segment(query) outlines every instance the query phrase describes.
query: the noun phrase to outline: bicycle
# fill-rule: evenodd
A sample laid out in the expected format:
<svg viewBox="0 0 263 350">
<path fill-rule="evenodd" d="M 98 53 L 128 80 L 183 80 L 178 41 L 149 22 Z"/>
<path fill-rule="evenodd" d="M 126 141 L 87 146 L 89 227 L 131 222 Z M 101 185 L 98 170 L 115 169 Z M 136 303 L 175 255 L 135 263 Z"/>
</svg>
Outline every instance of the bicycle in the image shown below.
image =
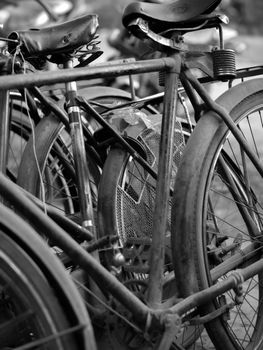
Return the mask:
<svg viewBox="0 0 263 350">
<path fill-rule="evenodd" d="M 158 183 L 167 185 L 165 192 L 162 186 L 157 186 L 156 213 L 159 213 L 154 218 L 152 240 L 151 245 L 152 257 L 150 261 L 150 281 L 147 299 L 150 305 L 150 309 L 143 304 L 106 270 L 92 259 L 67 237 L 56 236 L 56 242 L 76 261 L 82 266 L 88 269 L 92 277 L 104 289 L 106 285 L 108 290 L 131 312 L 134 320 L 145 330 L 150 331 L 151 327 L 156 328 L 159 324 L 161 332 L 165 327 L 163 320 L 168 320 L 169 312 L 176 315 L 183 316 L 184 322 L 187 315 L 191 319 L 191 315 L 186 313 L 194 309 L 199 305 L 206 303 L 206 297 L 210 300 L 235 286 L 239 286 L 242 281 L 241 275 L 229 277 L 226 281 L 208 288 L 203 291 L 188 297 L 170 308 L 162 311 L 156 309 L 162 302 L 162 291 L 159 283 L 162 279 L 162 269 L 155 268 L 163 265 L 162 245 L 164 237 L 159 237 L 159 232 L 166 232 L 166 220 L 168 198 L 170 194 L 170 180 L 168 174 L 171 166 L 170 155 L 167 155 L 166 150 L 170 150 L 173 136 L 174 94 L 177 84 L 176 78 L 179 74 L 189 95 L 194 103 L 197 116 L 201 116 L 203 109 L 196 101 L 189 82 L 200 92 L 206 102 L 208 94 L 202 90 L 197 80 L 187 74 L 180 73 L 181 64 L 175 66 L 175 62 L 181 62 L 180 48 L 176 45 L 175 49 L 180 51 L 175 53 L 175 57 L 166 57 L 159 59 L 118 66 L 90 67 L 89 71 L 80 69 L 54 73 L 52 76 L 47 73 L 31 76 L 15 77 L 6 77 L 5 81 L 1 81 L 1 88 L 11 88 L 15 86 L 31 86 L 62 81 L 91 78 L 114 74 L 138 73 L 163 69 L 166 73 L 166 85 L 168 92 L 165 96 L 168 110 L 165 108 L 164 121 L 162 135 L 166 135 L 161 140 L 159 171 L 158 178 Z M 161 348 L 169 348 L 172 342 L 178 347 L 174 337 L 179 328 L 175 328 L 168 338 L 169 328 L 158 343 Z M 243 278 L 247 279 L 258 273 L 262 267 L 262 262 L 258 260 L 243 270 Z M 133 22 L 134 29 L 146 37 L 156 38 L 151 30 L 148 30 L 145 21 Z M 229 305 L 221 307 L 218 312 L 212 312 L 206 317 L 194 319 L 193 322 L 204 322 L 228 311 Z M 221 18 L 207 15 L 198 19 L 207 25 L 219 25 Z M 250 70 L 243 70 L 238 73 L 239 78 L 263 73 L 261 67 Z M 151 175 L 155 176 L 155 172 L 144 164 L 144 159 L 140 159 L 134 150 L 127 148 L 130 152 Z M 98 114 L 87 102 L 82 100 L 81 107 L 86 107 L 93 116 L 99 120 Z M 162 36 L 157 44 L 161 43 L 170 49 L 170 45 L 174 46 L 174 41 Z M 235 78 L 232 69 L 220 73 L 216 78 Z M 128 12 L 129 16 L 138 16 L 138 7 L 134 8 L 130 7 Z M 218 112 L 218 107 L 209 100 L 211 106 Z M 191 67 L 195 67 L 194 60 L 189 60 L 188 65 L 192 63 Z M 201 66 L 204 70 L 212 75 L 207 67 Z M 151 7 L 147 7 L 148 11 L 148 16 L 153 15 L 150 11 Z M 158 9 L 166 10 L 170 7 L 158 7 Z M 205 55 L 210 63 L 211 55 Z M 135 280 L 135 286 L 139 286 L 140 282 Z M 54 232 L 50 236 L 54 240 Z M 189 19 L 188 25 L 193 24 Z M 193 8 L 198 12 L 200 8 Z M 180 321 L 180 317 L 173 320 Z M 222 338 L 230 339 L 226 335 Z M 34 209 L 31 214 L 34 218 Z M 232 130 L 236 129 L 230 124 Z M 194 21 L 195 26 L 198 16 Z M 242 84 L 237 89 L 242 89 Z M 163 312 L 164 318 L 160 317 Z M 228 267 L 230 270 L 234 265 Z M 170 24 L 166 22 L 166 27 Z M 173 250 L 177 249 L 173 245 Z M 157 283 L 159 288 L 155 288 Z M 178 325 L 175 321 L 174 325 Z"/>
<path fill-rule="evenodd" d="M 252 177 L 247 174 L 251 169 L 251 165 L 244 165 L 247 156 L 256 167 L 256 172 L 261 170 L 258 160 L 260 150 L 257 150 L 257 156 L 253 156 L 251 151 L 234 127 L 234 123 L 227 117 L 227 113 L 215 105 L 211 99 L 190 72 L 186 62 L 186 69 L 180 76 L 183 84 L 188 84 L 188 92 L 193 96 L 192 88 L 197 90 L 207 108 L 215 111 L 223 120 L 220 125 L 219 119 L 202 116 L 187 146 L 175 185 L 172 214 L 172 250 L 175 269 L 175 278 L 178 282 L 180 295 L 185 297 L 216 282 L 218 278 L 222 279 L 223 270 L 220 270 L 221 265 L 227 270 L 231 261 L 235 267 L 240 267 L 241 259 L 237 262 L 229 257 L 237 252 L 251 258 L 261 248 L 248 245 L 250 249 L 241 249 L 250 239 L 241 227 L 241 222 L 236 230 L 243 232 L 235 235 L 227 227 L 227 220 L 231 220 L 229 210 L 236 205 L 238 210 L 233 225 L 241 218 L 251 235 L 251 240 L 257 242 L 260 232 L 251 221 L 251 216 L 260 226 L 260 211 L 255 209 L 243 209 L 260 203 L 260 199 L 256 200 L 256 190 L 252 191 L 250 183 L 256 186 L 255 180 L 247 180 Z M 238 329 L 234 322 L 230 323 L 235 315 L 235 311 L 230 311 L 230 322 L 223 317 L 210 322 L 207 320 L 206 327 L 213 342 L 217 348 L 245 348 L 249 346 L 255 347 L 254 341 L 260 341 L 254 333 L 261 323 L 260 310 L 260 292 L 259 290 L 257 317 L 252 313 L 253 323 L 242 321 L 242 313 L 248 312 L 247 307 L 252 312 L 257 306 L 250 305 L 254 295 L 249 295 L 242 306 L 235 309 L 246 329 L 244 338 L 238 336 Z M 221 97 L 218 103 L 233 113 L 235 122 L 240 118 L 245 119 L 246 112 L 256 111 L 260 106 L 260 89 L 262 89 L 262 81 L 245 82 L 243 86 L 234 88 Z M 218 61 L 214 62 L 214 70 L 223 80 L 234 79 L 236 74 L 233 70 L 233 63 L 230 52 L 224 51 L 221 43 L 222 52 L 215 52 L 215 56 L 221 60 L 227 60 L 230 65 L 226 67 L 225 76 L 222 67 L 217 66 Z M 217 306 L 211 303 L 201 309 L 201 315 L 209 310 L 211 313 L 217 309 L 230 307 L 233 296 L 229 293 L 227 298 L 222 297 L 217 299 Z M 134 25 L 141 35 L 154 38 L 156 32 L 151 33 L 150 24 L 137 20 Z M 249 122 L 251 135 L 242 128 L 242 132 L 248 142 L 253 140 L 255 150 L 257 141 L 252 135 L 252 126 Z M 133 8 L 144 17 L 148 9 L 151 16 L 150 7 L 137 8 L 135 4 Z M 116 185 L 128 194 L 128 185 L 121 182 Z M 138 186 L 139 180 L 133 180 L 137 185 L 132 184 L 130 188 L 137 189 L 136 197 L 138 198 Z M 262 74 L 262 68 L 252 67 L 251 72 L 252 77 L 254 68 L 258 74 Z M 229 144 L 225 150 L 220 151 L 226 137 Z M 231 160 L 231 155 L 241 148 L 239 156 Z M 238 140 L 235 145 L 230 146 L 231 141 L 235 136 Z M 218 204 L 221 191 L 221 203 L 216 211 L 214 205 Z M 200 112 L 203 106 L 196 104 L 196 110 Z M 224 211 L 225 219 L 220 216 L 220 209 Z M 252 289 L 252 285 L 248 284 L 246 291 Z M 234 135 L 224 136 L 229 133 L 229 128 Z M 243 171 L 239 165 L 243 161 Z M 209 186 L 212 195 L 207 193 Z M 121 176 L 121 171 L 114 176 Z M 184 276 L 191 276 L 190 281 Z M 220 185 L 220 181 L 224 184 L 224 188 Z M 120 230 L 124 229 L 120 222 Z M 126 233 L 128 237 L 130 233 L 128 229 Z M 253 288 L 257 287 L 256 281 Z M 218 159 L 217 166 L 215 159 Z M 247 102 L 249 106 L 245 108 Z M 260 281 L 258 285 L 260 291 Z"/>
<path fill-rule="evenodd" d="M 94 14 L 93 16 L 86 16 L 55 26 L 36 31 L 31 30 L 11 33 L 9 37 L 4 39 L 9 43 L 7 50 L 2 51 L 1 62 L 1 74 L 14 74 L 23 73 L 27 70 L 32 71 L 36 69 L 42 69 L 47 61 L 47 57 L 50 53 L 52 59 L 62 62 L 64 56 L 70 51 L 70 55 L 75 59 L 78 57 L 82 63 L 78 63 L 84 65 L 97 58 L 102 53 L 96 46 L 96 38 L 94 42 L 93 36 L 96 37 L 97 24 L 97 18 Z M 20 165 L 21 155 L 29 138 L 32 129 L 46 116 L 53 112 L 58 115 L 57 123 L 53 122 L 56 128 L 60 119 L 65 126 L 65 129 L 69 129 L 63 106 L 64 100 L 58 98 L 57 94 L 53 92 L 51 97 L 60 103 L 61 109 L 54 102 L 46 96 L 46 90 L 45 86 L 43 90 L 29 91 L 23 88 L 18 91 L 12 91 L 7 94 L 2 92 L 2 108 L 6 103 L 5 113 L 2 113 L 1 126 L 1 171 L 6 172 L 13 181 L 17 181 L 18 166 Z M 78 94 L 87 95 L 98 102 L 107 99 L 109 104 L 118 99 L 126 101 L 130 99 L 130 95 L 119 90 L 105 87 L 89 87 L 89 88 L 78 90 Z M 87 26 L 87 32 L 83 36 L 90 32 L 89 36 L 81 41 L 78 45 L 83 46 L 83 40 L 85 40 L 88 47 L 83 51 L 76 53 L 75 43 L 66 43 L 66 48 L 60 52 L 56 47 L 57 42 L 67 32 L 75 31 L 76 33 L 84 30 L 83 26 Z M 41 43 L 41 48 L 31 47 L 28 52 L 28 46 L 35 40 Z M 51 43 L 47 43 L 47 39 L 50 33 L 56 30 L 56 36 Z M 91 131 L 84 130 L 85 138 Z M 11 134 L 9 134 L 9 125 L 11 122 Z M 20 40 L 16 40 L 17 36 L 21 36 Z M 21 47 L 17 47 L 18 42 Z M 34 65 L 33 69 L 30 63 Z M 42 41 L 38 38 L 42 37 Z M 85 24 L 85 21 L 90 21 Z"/>
<path fill-rule="evenodd" d="M 56 202 L 56 198 L 62 191 L 67 194 L 56 203 L 58 208 L 65 207 L 68 214 L 74 214 L 75 211 L 79 212 L 79 207 L 76 196 L 75 176 L 72 164 L 72 155 L 67 142 L 69 138 L 67 131 L 69 127 L 63 109 L 59 108 L 38 89 L 32 87 L 31 91 L 22 88 L 20 94 L 11 92 L 11 94 L 3 93 L 2 110 L 6 112 L 2 114 L 2 130 L 1 147 L 2 171 L 6 172 L 6 158 L 10 163 L 10 157 L 7 156 L 7 144 L 10 137 L 8 133 L 10 118 L 12 122 L 12 131 L 16 130 L 23 143 L 23 147 L 19 148 L 19 158 L 24 150 L 24 145 L 28 140 L 32 125 L 28 123 L 27 119 L 30 115 L 36 124 L 41 124 L 33 133 L 32 138 L 38 138 L 39 149 L 31 148 L 30 141 L 27 148 L 31 149 L 30 157 L 23 157 L 25 165 L 19 177 L 18 183 L 23 183 L 23 187 L 28 189 L 24 179 L 29 180 L 30 191 L 35 193 L 39 186 L 39 172 L 46 164 L 49 152 L 53 152 L 49 158 L 56 168 L 55 172 L 60 175 L 53 179 L 57 187 L 52 186 L 50 192 L 51 200 Z M 10 65 L 13 73 L 19 73 L 24 72 L 23 62 L 27 60 L 37 67 L 44 64 L 46 56 L 50 54 L 52 60 L 59 62 L 67 57 L 68 52 L 75 57 L 74 49 L 83 42 L 72 47 L 72 43 L 66 43 L 66 47 L 58 50 L 53 41 L 47 45 L 46 40 L 50 33 L 57 31 L 54 41 L 58 42 L 61 35 L 64 39 L 65 32 L 70 32 L 73 28 L 76 33 L 85 29 L 83 23 L 88 19 L 87 32 L 91 31 L 90 36 L 95 35 L 97 23 L 94 16 L 86 16 L 79 19 L 55 26 L 36 31 L 20 31 L 11 33 L 7 39 L 9 55 L 3 56 L 3 73 L 11 72 Z M 115 109 L 115 104 L 112 108 L 108 105 L 131 100 L 130 95 L 120 90 L 102 87 L 81 89 L 77 94 L 89 96 L 98 107 L 102 107 L 108 112 Z M 102 162 L 99 155 L 94 152 L 90 146 L 91 158 L 95 157 L 96 165 L 89 163 L 95 183 L 94 192 L 96 189 L 100 175 L 97 165 L 101 166 Z M 12 102 L 8 107 L 8 98 L 24 102 L 22 107 L 18 106 L 18 111 L 21 107 L 22 113 L 17 118 L 19 124 L 16 128 L 16 120 L 8 114 L 16 111 Z M 97 57 L 98 49 L 81 53 L 81 66 Z M 87 120 L 84 126 L 84 136 L 95 144 L 90 135 L 91 123 Z M 11 171 L 7 165 L 7 174 L 13 181 L 17 181 L 17 171 Z M 44 165 L 35 163 L 35 156 L 43 158 Z M 29 47 L 35 40 L 40 42 L 41 49 L 35 46 Z M 49 208 L 48 209 L 52 216 L 59 220 L 59 215 Z M 92 59 L 88 58 L 84 63 L 82 58 L 91 53 Z M 59 170 L 58 162 L 62 163 L 64 170 Z M 50 181 L 52 172 L 48 170 L 47 175 Z M 59 100 L 60 105 L 64 107 L 65 100 Z M 67 174 L 65 180 L 62 180 L 63 172 Z M 45 117 L 51 111 L 53 115 Z M 68 198 L 72 194 L 74 200 Z M 35 172 L 35 179 L 31 176 Z M 11 52 L 16 52 L 13 57 Z M 90 45 L 90 37 L 87 41 Z M 38 114 L 44 114 L 43 118 Z M 13 150 L 11 154 L 17 154 Z M 20 165 L 20 159 L 16 163 Z M 70 185 L 66 184 L 69 179 Z M 24 127 L 26 132 L 22 133 Z M 79 231 L 76 225 L 75 230 Z M 19 59 L 21 50 L 21 59 Z M 140 103 L 144 103 L 141 99 Z M 75 220 L 79 220 L 78 216 Z"/>
<path fill-rule="evenodd" d="M 173 238 L 172 247 L 174 266 L 179 267 L 174 274 L 180 285 L 179 290 L 181 295 L 185 297 L 197 291 L 197 285 L 201 289 L 210 285 L 219 278 L 219 268 L 214 268 L 218 274 L 205 273 L 209 268 L 209 263 L 215 267 L 219 264 L 221 259 L 229 257 L 230 252 L 234 253 L 241 247 L 242 239 L 237 235 L 231 240 L 227 238 L 228 231 L 219 228 L 217 221 L 221 221 L 217 215 L 215 219 L 210 202 L 205 206 L 209 209 L 209 221 L 205 227 L 206 217 L 202 212 L 204 201 L 211 199 L 203 193 L 206 179 L 211 177 L 210 173 L 214 158 L 211 154 L 210 148 L 213 143 L 219 148 L 217 142 L 212 140 L 215 135 L 211 130 L 216 121 L 207 122 L 203 121 L 196 131 L 194 141 L 191 140 L 189 148 L 183 158 L 185 162 L 180 169 L 174 192 L 175 196 L 172 214 L 173 220 L 171 225 Z M 102 216 L 109 215 L 109 219 L 102 219 L 103 231 L 106 234 L 112 231 L 118 233 L 125 251 L 125 244 L 137 246 L 137 250 L 143 249 L 145 243 L 143 239 L 149 239 L 149 233 L 152 227 L 144 229 L 144 222 L 142 213 L 145 213 L 143 205 L 150 206 L 153 200 L 153 183 L 140 165 L 136 165 L 136 161 L 131 158 L 127 153 L 119 149 L 115 149 L 110 153 L 106 162 L 107 170 L 102 178 L 101 194 Z M 243 346 L 250 341 L 250 335 L 260 323 L 260 315 L 258 320 L 248 324 L 246 327 L 250 333 L 241 338 L 230 335 L 238 332 L 237 325 L 228 326 L 226 321 L 219 320 L 208 323 L 207 329 L 215 345 L 219 348 L 223 345 L 228 347 Z M 199 89 L 199 93 L 207 105 L 212 109 L 214 105 L 203 89 L 199 88 L 197 81 L 188 72 L 186 77 L 183 72 L 181 77 L 185 84 L 189 81 L 195 89 Z M 142 36 L 149 37 L 156 39 L 156 31 L 152 34 L 147 22 L 137 20 L 134 25 Z M 220 70 L 221 79 L 235 78 L 231 57 L 223 56 L 225 52 L 216 52 L 218 56 L 222 54 L 221 59 L 229 60 L 231 65 L 226 68 L 226 77 L 223 76 L 223 67 L 216 66 L 215 68 Z M 226 102 L 234 98 L 232 102 L 232 109 L 236 103 L 239 89 L 233 90 L 234 97 L 229 93 L 218 102 L 225 106 Z M 144 17 L 148 9 L 141 4 L 133 8 Z M 220 309 L 221 304 L 230 308 L 229 300 L 222 297 L 216 307 Z M 253 67 L 248 75 L 262 74 L 262 68 Z M 194 276 L 192 285 L 184 276 Z M 196 110 L 200 113 L 202 106 L 198 105 L 195 100 Z M 137 271 L 142 271 L 145 266 L 138 264 Z M 249 89 L 257 84 L 255 82 L 246 85 Z M 138 225 L 130 222 L 135 219 L 140 220 Z M 152 217 L 149 221 L 145 220 L 147 226 L 151 226 Z M 243 307 L 246 308 L 252 302 L 248 300 Z M 203 134 L 210 139 L 205 144 Z M 180 141 L 175 151 L 180 153 Z M 186 247 L 186 255 L 182 254 L 182 247 Z M 202 312 L 206 312 L 209 308 L 208 306 L 203 308 Z M 242 319 L 241 313 L 243 309 L 240 307 L 238 313 Z M 203 220 L 202 227 L 200 222 L 201 212 Z M 225 132 L 230 123 L 226 121 Z M 132 269 L 128 266 L 124 266 L 124 270 Z M 170 231 L 167 225 L 163 230 Z M 136 242 L 136 237 L 143 238 Z M 209 238 L 209 230 L 213 231 Z M 203 161 L 200 162 L 199 152 Z M 205 160 L 208 154 L 210 160 Z M 106 176 L 112 172 L 112 177 Z M 204 181 L 201 190 L 199 186 Z M 136 209 L 132 219 L 130 212 L 134 213 Z M 136 271 L 136 265 L 131 267 Z M 106 184 L 113 184 L 107 188 Z M 233 197 L 237 201 L 237 194 Z M 217 232 L 221 236 L 217 239 Z M 138 258 L 134 252 L 134 259 Z M 211 310 L 215 310 L 210 303 Z M 223 170 L 218 174 L 222 176 Z M 243 193 L 245 193 L 244 184 L 243 185 Z M 221 220 L 226 226 L 226 221 Z M 193 96 L 191 90 L 187 90 Z M 225 187 L 231 187 L 228 183 Z M 203 169 L 204 163 L 207 167 Z M 230 168 L 234 168 L 233 163 Z M 144 259 L 143 252 L 141 258 Z M 251 301 L 253 296 L 249 296 Z M 228 330 L 224 332 L 226 326 Z M 226 196 L 225 192 L 221 195 Z M 255 201 L 254 196 L 250 195 Z M 147 194 L 147 185 L 149 189 Z"/>
<path fill-rule="evenodd" d="M 1 225 L 0 234 L 1 239 L 0 258 L 1 263 L 0 276 L 1 303 L 0 332 L 1 348 L 12 348 L 25 347 L 29 348 L 44 347 L 48 349 L 92 349 L 96 348 L 91 322 L 82 300 L 75 286 L 62 265 L 35 231 L 29 225 L 10 209 L 1 204 L 0 209 L 0 221 Z"/>
<path fill-rule="evenodd" d="M 186 286 L 182 276 L 191 272 L 192 278 L 200 289 L 219 281 L 228 275 L 228 267 L 232 264 L 237 269 L 243 264 L 250 264 L 247 260 L 260 259 L 261 251 L 260 245 L 261 209 L 260 205 L 261 199 L 259 186 L 260 178 L 259 161 L 255 169 L 256 159 L 260 159 L 261 152 L 259 135 L 261 126 L 260 121 L 262 90 L 262 79 L 244 82 L 241 88 L 233 87 L 230 92 L 219 98 L 218 102 L 231 116 L 229 123 L 235 124 L 252 151 L 256 153 L 255 162 L 245 151 L 246 146 L 240 145 L 236 138 L 235 131 L 225 119 L 222 123 L 224 112 L 220 109 L 222 120 L 212 113 L 203 116 L 194 131 L 185 150 L 175 186 L 173 212 L 173 230 L 177 230 L 178 234 L 174 240 L 173 247 L 178 245 L 185 248 L 183 262 L 176 252 L 174 256 L 176 267 L 183 272 L 176 274 L 179 282 L 182 295 L 187 295 L 193 291 L 193 284 L 189 280 Z M 226 321 L 218 319 L 222 333 L 215 332 L 216 321 L 208 323 L 207 329 L 214 343 L 218 348 L 224 344 L 227 337 L 230 343 L 237 343 L 236 348 L 244 348 L 257 342 L 254 338 L 253 331 L 261 326 L 261 281 L 261 274 L 244 284 L 240 305 L 230 310 L 232 323 L 229 327 Z M 215 304 L 206 306 L 203 310 L 218 308 L 220 301 L 223 305 L 230 306 L 234 296 L 229 291 L 221 299 L 217 299 Z M 242 322 L 243 331 L 239 333 L 238 328 Z"/>
</svg>

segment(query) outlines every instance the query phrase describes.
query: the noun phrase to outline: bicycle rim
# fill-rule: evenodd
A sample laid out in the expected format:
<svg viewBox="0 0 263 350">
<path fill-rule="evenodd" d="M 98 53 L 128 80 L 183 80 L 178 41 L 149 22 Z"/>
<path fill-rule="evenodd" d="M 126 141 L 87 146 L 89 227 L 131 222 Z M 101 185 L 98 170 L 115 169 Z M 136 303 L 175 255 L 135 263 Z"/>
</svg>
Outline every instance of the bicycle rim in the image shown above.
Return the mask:
<svg viewBox="0 0 263 350">
<path fill-rule="evenodd" d="M 52 114 L 43 119 L 35 129 L 35 142 L 31 137 L 23 155 L 21 165 L 18 176 L 18 184 L 22 187 L 63 212 L 73 220 L 80 223 L 79 197 L 77 189 L 77 182 L 72 151 L 71 139 L 64 127 Z M 91 192 L 94 210 L 96 211 L 97 203 L 97 189 L 101 171 L 100 167 L 86 149 L 87 153 L 87 162 L 89 170 Z M 102 108 L 118 104 L 127 101 L 128 97 L 103 95 L 99 96 L 92 91 L 83 89 L 80 93 L 89 95 L 93 93 L 93 97 L 92 101 L 96 102 Z M 98 123 L 87 115 L 85 113 L 86 125 L 92 133 L 98 128 Z"/>
<path fill-rule="evenodd" d="M 196 136 L 191 145 L 189 153 L 196 149 L 201 149 L 199 156 L 194 153 L 188 163 L 190 175 L 186 174 L 186 165 L 182 166 L 178 178 L 177 186 L 182 185 L 182 177 L 186 178 L 185 183 L 189 184 L 188 188 L 189 194 L 179 190 L 175 196 L 173 214 L 174 224 L 173 245 L 175 249 L 174 260 L 178 267 L 177 274 L 183 295 L 187 295 L 221 281 L 227 277 L 232 269 L 231 262 L 239 258 L 240 263 L 234 263 L 235 268 L 242 268 L 260 258 L 261 247 L 256 243 L 261 239 L 253 237 L 252 228 L 260 234 L 262 227 L 262 202 L 263 198 L 260 186 L 261 177 L 231 133 L 222 124 L 215 132 L 211 123 L 205 122 L 199 126 L 199 131 L 205 134 L 208 140 L 203 146 L 202 140 L 198 141 Z M 203 314 L 211 312 L 217 308 L 235 303 L 224 316 L 208 323 L 206 327 L 211 338 L 217 349 L 258 349 L 262 347 L 262 329 L 263 325 L 262 310 L 262 273 L 243 283 L 243 302 L 238 305 L 235 292 L 231 290 L 217 298 L 213 303 L 209 303 L 198 310 Z M 233 119 L 259 159 L 262 159 L 262 120 L 263 106 L 262 102 L 263 92 L 261 91 L 241 100 L 231 111 Z M 179 209 L 181 196 L 188 196 L 187 200 L 183 202 L 183 208 Z M 185 274 L 192 276 L 186 283 L 182 282 Z M 184 247 L 179 256 L 178 246 Z M 194 157 L 201 163 L 196 167 Z M 249 246 L 251 258 L 247 258 Z M 184 209 L 188 214 L 181 214 Z M 183 262 L 189 267 L 183 267 Z"/>
<path fill-rule="evenodd" d="M 0 253 L 1 266 L 0 271 L 0 310 L 0 342 L 2 348 L 10 348 L 25 347 L 29 349 L 37 348 L 50 349 L 94 349 L 94 341 L 89 319 L 82 304 L 80 297 L 66 272 L 43 242 L 30 227 L 9 209 L 1 206 L 0 229 L 1 244 Z"/>
<path fill-rule="evenodd" d="M 99 188 L 98 199 L 98 235 L 118 235 L 119 243 L 111 251 L 101 253 L 101 260 L 109 270 L 115 265 L 115 255 L 119 250 L 124 253 L 125 263 L 117 273 L 118 278 L 143 300 L 146 298 L 148 273 L 149 251 L 151 243 L 152 222 L 154 213 L 156 181 L 149 174 L 138 162 L 123 149 L 116 145 L 109 153 L 104 166 Z M 156 130 L 146 128 L 137 136 L 137 140 L 141 146 L 146 159 L 153 169 L 157 172 L 160 136 Z M 165 261 L 164 271 L 163 302 L 168 302 L 176 293 L 176 287 L 173 276 L 173 268 L 171 258 L 170 236 L 171 228 L 170 210 L 166 230 Z M 179 164 L 185 145 L 185 139 L 189 137 L 189 133 L 182 130 L 181 124 L 177 122 L 173 158 L 173 163 L 171 184 L 173 185 Z M 203 331 L 203 325 L 190 327 L 184 327 L 181 333 L 176 341 L 184 346 L 192 345 Z M 117 331 L 112 337 L 121 338 Z M 131 336 L 130 341 L 134 340 L 135 336 Z M 121 340 L 119 339 L 119 345 L 121 350 Z"/>
</svg>

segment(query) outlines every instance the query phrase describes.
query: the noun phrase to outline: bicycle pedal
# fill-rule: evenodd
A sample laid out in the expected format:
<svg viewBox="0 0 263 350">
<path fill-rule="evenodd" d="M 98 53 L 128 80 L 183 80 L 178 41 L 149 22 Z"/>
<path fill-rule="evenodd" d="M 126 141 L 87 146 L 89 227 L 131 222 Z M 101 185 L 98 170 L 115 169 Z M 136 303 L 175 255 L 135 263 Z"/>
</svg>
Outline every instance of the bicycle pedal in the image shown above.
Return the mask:
<svg viewBox="0 0 263 350">
<path fill-rule="evenodd" d="M 143 273 L 149 273 L 149 267 L 150 249 L 152 241 L 151 239 L 146 237 L 144 238 L 139 238 L 136 237 L 132 238 L 127 239 L 123 248 L 123 254 L 125 258 L 125 263 L 123 267 L 126 272 Z"/>
</svg>

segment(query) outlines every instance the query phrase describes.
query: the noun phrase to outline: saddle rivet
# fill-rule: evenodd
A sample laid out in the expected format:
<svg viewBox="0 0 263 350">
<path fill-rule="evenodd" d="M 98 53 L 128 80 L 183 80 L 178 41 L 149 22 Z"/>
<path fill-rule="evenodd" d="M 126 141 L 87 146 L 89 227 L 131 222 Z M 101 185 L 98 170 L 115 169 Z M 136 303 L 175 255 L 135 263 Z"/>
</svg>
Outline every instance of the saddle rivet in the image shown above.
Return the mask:
<svg viewBox="0 0 263 350">
<path fill-rule="evenodd" d="M 70 40 L 70 35 L 65 35 L 62 40 L 63 43 L 68 43 Z"/>
</svg>

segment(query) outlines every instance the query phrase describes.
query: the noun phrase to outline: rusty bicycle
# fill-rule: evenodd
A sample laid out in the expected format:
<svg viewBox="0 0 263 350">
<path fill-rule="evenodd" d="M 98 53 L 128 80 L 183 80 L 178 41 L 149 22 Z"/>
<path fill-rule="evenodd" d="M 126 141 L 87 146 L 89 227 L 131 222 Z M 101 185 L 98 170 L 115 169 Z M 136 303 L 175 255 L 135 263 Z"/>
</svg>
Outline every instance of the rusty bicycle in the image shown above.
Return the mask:
<svg viewBox="0 0 263 350">
<path fill-rule="evenodd" d="M 121 236 L 118 225 L 112 231 L 100 237 L 95 237 L 88 227 L 83 227 L 90 233 L 85 237 L 91 242 L 83 247 L 75 241 L 59 226 L 38 209 L 28 196 L 1 175 L 0 180 L 1 191 L 23 216 L 29 215 L 33 225 L 37 227 L 76 264 L 82 268 L 96 283 L 102 293 L 100 302 L 93 293 L 87 300 L 87 308 L 93 315 L 93 324 L 98 333 L 98 347 L 104 334 L 119 348 L 127 346 L 138 348 L 181 349 L 186 346 L 180 337 L 180 329 L 204 324 L 216 348 L 223 345 L 227 349 L 245 349 L 261 347 L 261 294 L 260 279 L 262 268 L 260 232 L 260 189 L 254 191 L 254 177 L 246 175 L 255 167 L 255 175 L 262 173 L 258 149 L 249 147 L 248 141 L 255 145 L 257 139 L 247 132 L 252 126 L 242 129 L 240 122 L 248 120 L 248 113 L 260 121 L 260 103 L 263 87 L 261 79 L 252 79 L 231 88 L 215 103 L 191 70 L 199 69 L 207 75 L 200 81 L 227 80 L 234 84 L 237 80 L 262 74 L 262 67 L 253 67 L 236 71 L 233 51 L 224 50 L 220 27 L 226 17 L 212 13 L 219 1 L 205 1 L 201 4 L 193 1 L 189 4 L 183 0 L 176 3 L 162 4 L 135 3 L 128 6 L 123 17 L 124 24 L 137 36 L 155 46 L 165 54 L 162 58 L 128 63 L 69 69 L 60 72 L 7 76 L 0 80 L 0 89 L 40 86 L 47 83 L 67 82 L 101 77 L 162 71 L 164 75 L 165 94 L 157 172 L 148 161 L 145 145 L 132 146 L 111 130 L 111 135 L 116 141 L 111 152 L 125 152 L 125 158 L 119 158 L 121 167 L 116 188 L 122 189 L 121 206 L 122 211 L 125 196 L 130 196 L 137 205 L 147 187 L 155 192 L 142 202 L 146 206 L 153 201 L 152 231 L 146 235 L 140 229 L 132 236 Z M 174 188 L 171 188 L 171 177 L 173 148 L 178 146 L 174 140 L 177 93 L 179 79 L 194 107 L 197 124 L 180 157 Z M 220 37 L 220 48 L 212 52 L 202 53 L 184 51 L 182 39 L 184 32 L 218 26 Z M 246 338 L 242 338 L 234 325 L 238 312 L 251 318 L 246 290 L 257 289 L 253 296 L 252 310 L 256 310 Z M 231 212 L 232 206 L 239 211 L 235 218 L 240 225 L 238 234 L 233 235 L 221 225 L 228 222 L 220 217 Z M 77 98 L 73 101 L 82 109 L 86 110 L 97 121 L 106 127 L 106 122 L 85 98 Z M 170 196 L 174 196 L 171 217 L 171 228 L 167 229 Z M 241 151 L 237 159 L 242 161 L 242 168 L 231 155 L 230 150 Z M 219 194 L 223 200 L 218 211 L 214 207 Z M 92 256 L 95 251 L 101 255 L 102 264 Z M 223 148 L 224 141 L 237 140 L 236 146 L 232 148 L 229 141 Z M 85 285 L 85 292 L 90 293 L 90 286 Z M 253 165 L 247 166 L 248 158 Z M 104 172 L 105 179 L 111 174 Z M 196 96 L 196 92 L 201 98 L 201 102 Z M 139 177 L 144 178 L 142 185 Z"/>
</svg>

